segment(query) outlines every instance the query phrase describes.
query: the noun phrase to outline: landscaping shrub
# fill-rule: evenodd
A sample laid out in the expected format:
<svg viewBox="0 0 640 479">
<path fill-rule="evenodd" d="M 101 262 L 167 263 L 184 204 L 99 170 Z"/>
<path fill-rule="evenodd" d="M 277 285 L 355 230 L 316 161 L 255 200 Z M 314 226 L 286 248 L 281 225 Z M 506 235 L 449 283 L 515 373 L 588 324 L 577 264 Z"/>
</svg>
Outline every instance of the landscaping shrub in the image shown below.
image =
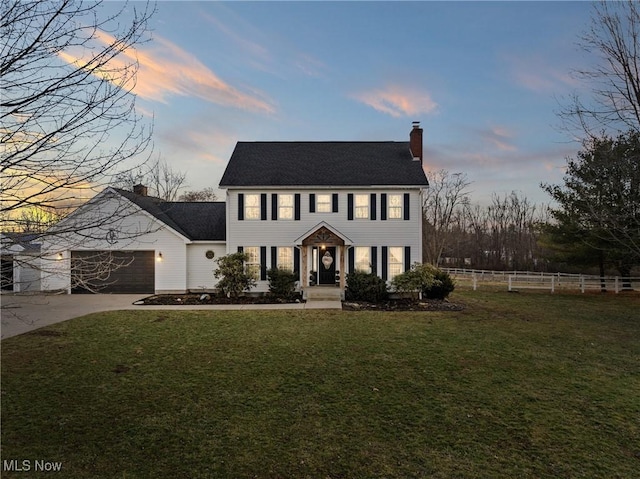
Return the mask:
<svg viewBox="0 0 640 479">
<path fill-rule="evenodd" d="M 388 299 L 388 291 L 386 282 L 375 274 L 374 273 L 355 272 L 347 274 L 346 281 L 346 299 L 354 301 L 380 302 Z"/>
<path fill-rule="evenodd" d="M 438 299 L 443 300 L 455 289 L 455 285 L 454 281 L 448 273 L 434 267 L 434 282 L 430 287 L 422 290 L 423 296 L 424 298 L 433 299 Z"/>
<path fill-rule="evenodd" d="M 397 292 L 403 294 L 410 294 L 413 299 L 417 299 L 418 293 L 421 292 L 423 298 L 432 299 L 444 299 L 454 290 L 454 284 L 452 279 L 449 274 L 431 265 L 416 263 L 410 270 L 395 276 L 391 282 L 393 289 Z"/>
<path fill-rule="evenodd" d="M 272 268 L 267 271 L 269 282 L 269 290 L 272 295 L 278 298 L 287 300 L 292 299 L 295 295 L 295 288 L 298 275 L 291 271 L 279 268 Z"/>
<path fill-rule="evenodd" d="M 248 259 L 248 254 L 241 252 L 231 254 L 220 257 L 216 260 L 218 267 L 214 273 L 215 278 L 220 279 L 217 285 L 217 287 L 224 296 L 237 298 L 241 292 L 250 290 L 256 283 L 254 278 L 245 271 L 244 264 Z"/>
</svg>

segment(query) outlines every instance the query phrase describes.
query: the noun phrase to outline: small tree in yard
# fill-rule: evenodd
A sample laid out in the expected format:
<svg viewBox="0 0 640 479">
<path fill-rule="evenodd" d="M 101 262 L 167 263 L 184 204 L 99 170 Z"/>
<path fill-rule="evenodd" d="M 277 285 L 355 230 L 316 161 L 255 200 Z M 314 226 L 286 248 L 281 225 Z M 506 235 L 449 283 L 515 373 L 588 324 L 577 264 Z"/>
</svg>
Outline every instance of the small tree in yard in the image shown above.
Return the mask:
<svg viewBox="0 0 640 479">
<path fill-rule="evenodd" d="M 295 273 L 287 269 L 273 268 L 268 270 L 267 274 L 269 281 L 269 289 L 270 293 L 280 299 L 289 300 L 295 296 L 295 288 L 298 275 Z"/>
<path fill-rule="evenodd" d="M 247 253 L 239 252 L 221 257 L 216 260 L 218 267 L 214 273 L 215 278 L 219 280 L 217 286 L 224 295 L 228 297 L 236 298 L 244 291 L 248 291 L 257 284 L 252 275 L 248 274 L 245 270 L 244 263 L 249 259 Z"/>
</svg>

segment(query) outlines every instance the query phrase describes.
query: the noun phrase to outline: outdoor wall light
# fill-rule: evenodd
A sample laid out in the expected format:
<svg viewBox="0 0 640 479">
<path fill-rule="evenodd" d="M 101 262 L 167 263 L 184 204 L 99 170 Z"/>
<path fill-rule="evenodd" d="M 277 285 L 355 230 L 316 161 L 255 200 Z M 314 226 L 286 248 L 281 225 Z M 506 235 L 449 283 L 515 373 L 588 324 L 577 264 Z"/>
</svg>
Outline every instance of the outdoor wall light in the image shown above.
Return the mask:
<svg viewBox="0 0 640 479">
<path fill-rule="evenodd" d="M 157 261 L 160 262 L 164 259 L 163 258 L 162 252 L 159 252 L 157 257 Z"/>
<path fill-rule="evenodd" d="M 60 251 L 57 255 L 57 259 L 60 260 L 64 259 L 63 258 L 63 255 Z"/>
</svg>

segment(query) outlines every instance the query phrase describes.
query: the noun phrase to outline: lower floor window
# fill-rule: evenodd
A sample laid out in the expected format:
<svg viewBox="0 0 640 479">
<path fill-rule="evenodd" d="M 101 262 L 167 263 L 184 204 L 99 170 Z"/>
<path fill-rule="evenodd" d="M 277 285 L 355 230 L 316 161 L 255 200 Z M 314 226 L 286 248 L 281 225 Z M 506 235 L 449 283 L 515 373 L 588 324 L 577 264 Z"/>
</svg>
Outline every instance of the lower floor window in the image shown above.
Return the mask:
<svg viewBox="0 0 640 479">
<path fill-rule="evenodd" d="M 250 246 L 243 249 L 247 256 L 247 260 L 245 264 L 245 272 L 257 281 L 259 279 L 260 265 L 260 256 L 259 247 Z"/>
<path fill-rule="evenodd" d="M 278 247 L 278 255 L 277 264 L 278 268 L 289 271 L 293 271 L 294 264 L 293 263 L 293 247 Z"/>
<path fill-rule="evenodd" d="M 355 267 L 356 271 L 367 273 L 371 273 L 371 268 L 370 247 L 355 247 Z"/>
<path fill-rule="evenodd" d="M 388 252 L 389 256 L 388 257 L 389 266 L 388 273 L 388 279 L 391 280 L 397 275 L 402 273 L 404 268 L 403 253 L 403 247 L 389 247 Z"/>
</svg>

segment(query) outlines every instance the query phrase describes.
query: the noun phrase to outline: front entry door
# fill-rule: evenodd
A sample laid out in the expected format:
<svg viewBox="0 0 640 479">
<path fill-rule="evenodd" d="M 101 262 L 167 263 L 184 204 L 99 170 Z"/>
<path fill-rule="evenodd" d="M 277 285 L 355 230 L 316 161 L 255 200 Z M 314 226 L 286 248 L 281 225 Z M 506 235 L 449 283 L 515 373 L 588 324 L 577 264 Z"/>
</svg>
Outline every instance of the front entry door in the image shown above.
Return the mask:
<svg viewBox="0 0 640 479">
<path fill-rule="evenodd" d="M 319 253 L 318 257 L 319 263 L 318 267 L 319 275 L 319 284 L 335 284 L 336 260 L 336 247 L 327 247 L 325 250 L 319 249 Z"/>
</svg>

